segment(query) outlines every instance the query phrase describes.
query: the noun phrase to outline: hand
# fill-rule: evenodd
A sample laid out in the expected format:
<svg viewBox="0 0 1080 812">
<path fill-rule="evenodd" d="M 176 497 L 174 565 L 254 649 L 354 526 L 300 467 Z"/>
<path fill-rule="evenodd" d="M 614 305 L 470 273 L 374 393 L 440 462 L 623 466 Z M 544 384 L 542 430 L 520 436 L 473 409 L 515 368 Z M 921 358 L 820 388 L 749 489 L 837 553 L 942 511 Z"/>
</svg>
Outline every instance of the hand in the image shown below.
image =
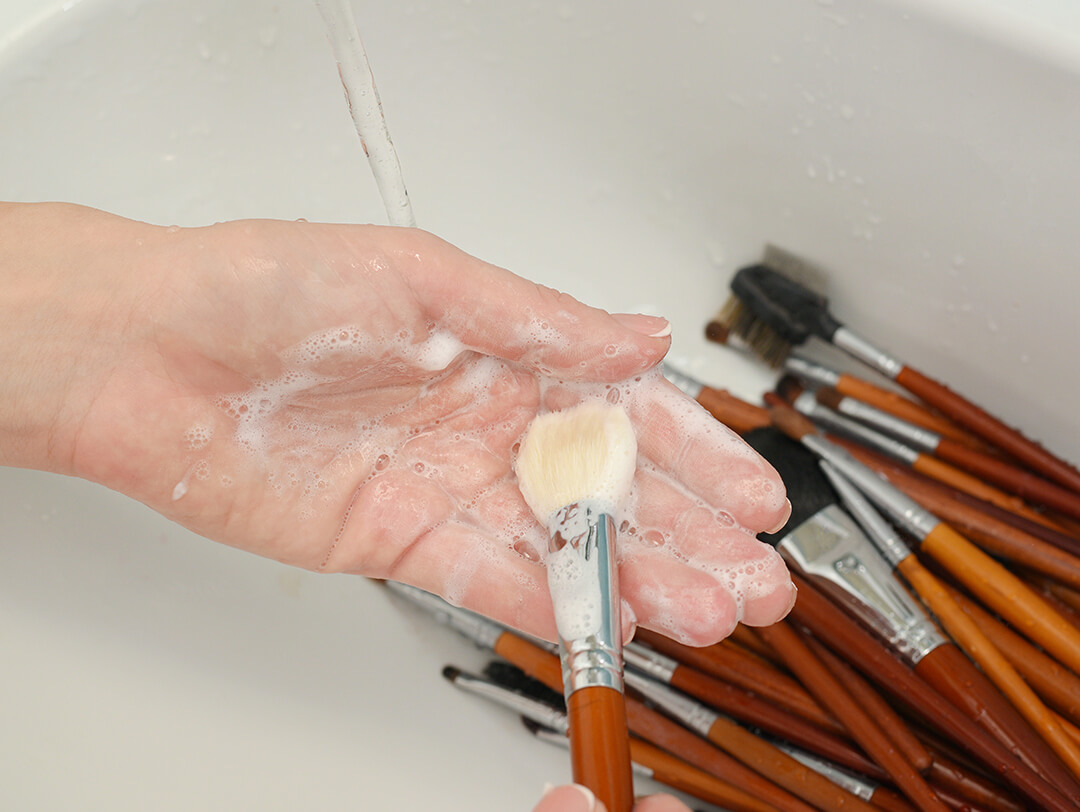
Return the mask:
<svg viewBox="0 0 1080 812">
<path fill-rule="evenodd" d="M 0 310 L 0 428 L 9 438 L 0 461 L 78 475 L 128 494 L 206 537 L 312 570 L 347 572 L 411 583 L 533 634 L 553 638 L 554 624 L 541 558 L 547 538 L 523 504 L 511 469 L 515 445 L 536 412 L 593 397 L 619 398 L 636 426 L 640 462 L 620 544 L 620 578 L 627 626 L 639 623 L 689 643 L 708 644 L 728 634 L 739 617 L 749 624 L 769 624 L 785 613 L 795 597 L 783 563 L 751 534 L 780 526 L 789 511 L 780 479 L 762 459 L 652 371 L 669 347 L 665 322 L 652 316 L 611 316 L 485 263 L 420 230 L 268 221 L 229 222 L 196 229 L 160 228 L 78 207 L 46 204 L 0 208 L 0 269 L 5 281 Z"/>
<path fill-rule="evenodd" d="M 605 812 L 605 808 L 589 790 L 579 785 L 565 785 L 548 790 L 532 812 Z M 653 795 L 641 799 L 633 806 L 633 812 L 691 812 L 687 806 L 673 797 L 664 795 Z"/>
</svg>

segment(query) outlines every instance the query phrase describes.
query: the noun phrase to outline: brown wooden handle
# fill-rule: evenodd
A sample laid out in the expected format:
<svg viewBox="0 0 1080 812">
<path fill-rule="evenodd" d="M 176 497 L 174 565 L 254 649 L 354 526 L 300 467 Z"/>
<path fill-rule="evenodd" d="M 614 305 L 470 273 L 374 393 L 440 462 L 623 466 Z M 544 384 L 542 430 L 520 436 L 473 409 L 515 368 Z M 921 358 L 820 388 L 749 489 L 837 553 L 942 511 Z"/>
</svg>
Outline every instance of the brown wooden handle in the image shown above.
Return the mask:
<svg viewBox="0 0 1080 812">
<path fill-rule="evenodd" d="M 1000 448 L 1048 478 L 1076 492 L 1080 492 L 1080 472 L 1016 430 L 938 382 L 909 367 L 904 367 L 896 377 L 896 382 L 974 433 Z"/>
<path fill-rule="evenodd" d="M 922 541 L 919 549 L 931 556 L 987 606 L 1075 672 L 1080 672 L 1080 631 L 1060 615 L 1044 600 L 1018 578 L 945 523 L 939 523 Z"/>
<path fill-rule="evenodd" d="M 634 800 L 629 741 L 624 698 L 622 693 L 610 687 L 591 686 L 576 690 L 567 698 L 567 707 L 573 781 L 589 788 L 604 805 L 609 812 L 631 812 Z"/>
<path fill-rule="evenodd" d="M 1027 500 L 1053 508 L 1074 518 L 1080 518 L 1080 494 L 1035 475 L 1026 470 L 999 459 L 975 452 L 947 439 L 942 439 L 934 452 L 935 456 L 952 463 Z"/>
</svg>

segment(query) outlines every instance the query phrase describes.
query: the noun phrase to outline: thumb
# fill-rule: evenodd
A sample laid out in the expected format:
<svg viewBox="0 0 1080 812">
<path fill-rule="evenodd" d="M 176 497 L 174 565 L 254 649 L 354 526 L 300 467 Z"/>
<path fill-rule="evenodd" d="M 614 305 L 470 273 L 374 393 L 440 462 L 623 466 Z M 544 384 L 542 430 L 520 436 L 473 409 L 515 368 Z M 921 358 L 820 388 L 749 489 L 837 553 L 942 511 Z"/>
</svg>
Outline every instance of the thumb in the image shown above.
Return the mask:
<svg viewBox="0 0 1080 812">
<path fill-rule="evenodd" d="M 595 796 L 592 792 L 582 785 L 574 784 L 570 784 L 557 787 L 549 787 L 545 792 L 540 802 L 534 807 L 533 812 L 605 812 L 605 807 Z"/>
<path fill-rule="evenodd" d="M 441 241 L 443 249 L 430 251 L 418 266 L 422 283 L 415 288 L 428 314 L 469 348 L 485 354 L 516 362 L 545 375 L 566 380 L 618 381 L 647 370 L 659 363 L 670 347 L 670 324 L 661 317 L 636 314 L 612 314 L 583 304 L 567 294 L 528 281 L 506 270 L 477 259 Z"/>
</svg>

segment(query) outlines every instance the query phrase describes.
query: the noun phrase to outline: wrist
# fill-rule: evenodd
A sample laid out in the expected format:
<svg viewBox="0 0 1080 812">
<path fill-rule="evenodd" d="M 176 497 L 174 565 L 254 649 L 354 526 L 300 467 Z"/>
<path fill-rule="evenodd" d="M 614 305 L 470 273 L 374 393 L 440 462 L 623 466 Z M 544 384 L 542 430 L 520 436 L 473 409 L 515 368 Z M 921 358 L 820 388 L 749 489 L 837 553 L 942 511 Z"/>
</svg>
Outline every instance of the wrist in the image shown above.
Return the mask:
<svg viewBox="0 0 1080 812">
<path fill-rule="evenodd" d="M 115 246 L 138 240 L 133 231 L 146 226 L 83 207 L 64 204 L 0 204 L 0 464 L 73 474 L 74 447 L 82 419 L 92 404 L 95 391 L 111 363 L 116 362 L 131 309 L 131 287 L 124 283 L 130 264 L 117 256 Z"/>
</svg>

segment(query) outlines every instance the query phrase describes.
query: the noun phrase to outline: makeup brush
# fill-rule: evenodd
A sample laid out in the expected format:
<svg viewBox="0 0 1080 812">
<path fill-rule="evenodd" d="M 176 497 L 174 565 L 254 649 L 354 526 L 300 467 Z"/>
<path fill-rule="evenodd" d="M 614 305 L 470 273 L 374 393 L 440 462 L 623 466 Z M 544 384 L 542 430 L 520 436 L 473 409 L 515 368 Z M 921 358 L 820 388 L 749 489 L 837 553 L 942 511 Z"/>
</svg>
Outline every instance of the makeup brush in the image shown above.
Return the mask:
<svg viewBox="0 0 1080 812">
<path fill-rule="evenodd" d="M 574 408 L 540 415 L 530 424 L 515 462 L 515 471 L 524 500 L 551 535 L 546 564 L 558 632 L 570 730 L 571 754 L 574 781 L 590 788 L 611 812 L 629 812 L 634 802 L 622 675 L 620 604 L 617 575 L 614 519 L 630 488 L 636 467 L 636 439 L 629 419 L 620 407 L 588 401 Z"/>
<path fill-rule="evenodd" d="M 713 388 L 681 372 L 665 362 L 662 366 L 662 371 L 665 377 L 687 395 L 697 401 L 703 408 L 734 431 L 740 434 L 752 429 L 769 425 L 769 419 L 766 412 L 732 395 L 727 391 Z"/>
<path fill-rule="evenodd" d="M 744 439 L 777 469 L 788 488 L 793 512 L 786 526 L 775 534 L 759 534 L 760 539 L 773 543 L 788 563 L 823 590 L 887 644 L 922 677 L 945 693 L 989 729 L 1003 743 L 1060 773 L 1061 764 L 1045 744 L 975 667 L 936 626 L 893 574 L 894 565 L 878 549 L 896 544 L 883 528 L 857 523 L 840 504 L 840 488 L 811 452 L 774 428 L 750 432 Z M 883 708 L 873 714 L 881 721 L 889 715 Z M 894 723 L 890 730 L 905 734 L 902 724 Z M 921 769 L 919 759 L 909 753 L 909 760 Z M 843 680 L 853 690 L 853 683 Z"/>
<path fill-rule="evenodd" d="M 946 417 L 927 408 L 922 404 L 895 392 L 848 373 L 835 370 L 818 361 L 812 360 L 797 353 L 793 353 L 783 360 L 782 368 L 786 374 L 791 375 L 807 384 L 809 389 L 832 388 L 844 396 L 874 407 L 883 412 L 957 441 L 968 447 L 985 451 L 989 448 L 983 441 L 958 426 Z"/>
<path fill-rule="evenodd" d="M 996 738 L 987 734 L 987 730 L 899 659 L 875 636 L 821 592 L 815 584 L 793 572 L 792 579 L 799 589 L 799 598 L 789 617 L 796 623 L 806 627 L 822 642 L 861 672 L 883 692 L 912 713 L 925 725 L 938 732 L 1033 805 L 1027 808 L 1063 810 L 1075 809 L 1075 805 Z M 937 775 L 932 766 L 931 776 Z"/>
<path fill-rule="evenodd" d="M 626 698 L 627 724 L 633 734 L 671 753 L 677 753 L 684 761 L 736 786 L 773 809 L 782 812 L 812 812 L 813 808 L 800 799 L 746 767 L 723 751 L 637 700 Z M 431 614 L 434 619 L 451 628 L 482 648 L 493 651 L 553 690 L 565 690 L 559 656 L 487 619 L 461 608 L 452 606 L 439 598 L 416 588 L 392 582 L 384 582 L 391 591 Z"/>
<path fill-rule="evenodd" d="M 960 607 L 938 579 L 923 566 L 852 483 L 848 482 L 833 466 L 826 462 L 822 468 L 848 508 L 862 524 L 871 540 L 880 543 L 880 549 L 903 575 L 957 643 L 1012 703 L 1033 728 L 1041 735 L 1073 774 L 1073 781 L 1045 759 L 1037 759 L 1033 765 L 1063 791 L 1080 800 L 1080 786 L 1075 780 L 1080 774 L 1080 750 L 1060 725 L 1043 702 L 978 626 Z"/>
<path fill-rule="evenodd" d="M 835 436 L 832 440 L 913 500 L 962 533 L 992 555 L 1030 571 L 1040 573 L 1075 588 L 1080 587 L 1080 550 L 1076 541 L 1038 525 L 1025 530 L 1015 522 L 993 512 L 994 506 L 964 498 L 965 494 L 956 491 L 943 483 L 928 479 L 904 466 L 900 466 L 860 445 Z"/>
<path fill-rule="evenodd" d="M 1042 475 L 1080 493 L 1080 471 L 982 409 L 884 351 L 843 325 L 830 313 L 827 299 L 772 267 L 779 252 L 776 248 L 765 262 L 738 270 L 730 284 L 732 295 L 720 316 L 733 332 L 743 337 L 763 359 L 774 364 L 780 364 L 792 346 L 804 343 L 812 336 L 820 338 L 881 373 L 972 432 L 1005 451 Z"/>
<path fill-rule="evenodd" d="M 767 396 L 775 426 L 830 463 L 917 541 L 919 551 L 929 555 L 988 606 L 1073 670 L 1080 672 L 1080 632 L 1065 620 L 1030 587 L 944 522 L 856 460 L 846 451 L 820 434 L 810 420 L 782 401 Z"/>
<path fill-rule="evenodd" d="M 568 747 L 567 735 L 569 727 L 565 709 L 551 703 L 554 698 L 562 705 L 562 698 L 543 685 L 508 663 L 492 662 L 485 667 L 483 675 L 472 674 L 453 666 L 443 668 L 443 676 L 457 687 L 471 694 L 482 697 L 519 714 L 535 727 L 528 728 L 535 733 L 542 728 L 555 734 L 553 739 Z M 760 811 L 772 809 L 733 786 L 695 768 L 639 739 L 632 739 L 630 743 L 632 759 L 636 772 L 684 792 L 699 800 L 733 809 Z"/>
<path fill-rule="evenodd" d="M 746 765 L 819 809 L 849 809 L 861 812 L 874 812 L 873 806 L 830 779 L 811 769 L 771 743 L 696 700 L 630 667 L 625 674 L 628 687 L 644 698 L 652 705 L 712 742 Z"/>
<path fill-rule="evenodd" d="M 846 425 L 865 424 L 880 432 L 885 432 L 919 454 L 923 465 L 932 464 L 922 455 L 932 455 L 931 459 L 948 463 L 978 477 L 981 481 L 995 485 L 1016 496 L 1034 503 L 1045 505 L 1074 518 L 1080 517 L 1080 495 L 998 458 L 968 448 L 939 434 L 891 416 L 870 406 L 843 396 L 831 388 L 820 388 L 813 395 L 822 408 L 823 419 L 832 419 L 833 415 L 849 418 Z M 1043 518 L 1030 509 L 1024 515 Z M 911 464 L 917 468 L 921 460 L 917 459 Z M 997 502 L 996 498 L 985 497 L 988 501 Z"/>
</svg>

